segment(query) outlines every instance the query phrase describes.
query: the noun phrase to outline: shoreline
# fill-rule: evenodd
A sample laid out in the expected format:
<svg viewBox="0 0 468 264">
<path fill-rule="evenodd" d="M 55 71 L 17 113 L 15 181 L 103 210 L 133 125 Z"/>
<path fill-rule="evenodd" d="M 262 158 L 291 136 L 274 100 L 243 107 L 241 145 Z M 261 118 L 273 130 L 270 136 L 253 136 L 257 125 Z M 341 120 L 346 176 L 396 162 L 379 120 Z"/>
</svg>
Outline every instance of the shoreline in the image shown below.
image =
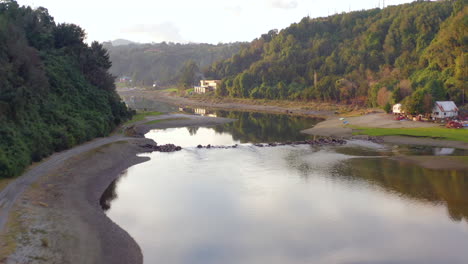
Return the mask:
<svg viewBox="0 0 468 264">
<path fill-rule="evenodd" d="M 312 107 L 308 107 L 306 102 L 282 101 L 259 101 L 256 104 L 254 100 L 232 99 L 219 99 L 211 97 L 201 98 L 191 98 L 176 96 L 172 96 L 165 92 L 159 91 L 150 91 L 132 90 L 130 91 L 118 91 L 120 96 L 138 96 L 153 100 L 175 105 L 179 107 L 199 107 L 209 109 L 258 112 L 262 112 L 276 114 L 300 115 L 323 118 L 327 118 L 333 116 L 336 111 L 344 108 L 344 106 L 327 104 L 326 103 L 316 104 Z M 280 105 L 274 105 L 274 103 L 278 104 Z"/>
<path fill-rule="evenodd" d="M 141 250 L 137 243 L 129 234 L 110 219 L 101 208 L 99 202 L 102 195 L 112 182 L 121 177 L 129 167 L 146 161 L 149 159 L 136 156 L 149 150 L 142 145 L 154 143 L 151 139 L 127 137 L 120 135 L 114 135 L 109 137 L 97 139 L 61 153 L 57 153 L 39 164 L 31 167 L 28 171 L 7 187 L 11 190 L 15 190 L 15 184 L 22 188 L 16 198 L 11 200 L 10 212 L 6 227 L 0 235 L 0 263 L 101 263 L 134 263 L 139 264 L 143 262 Z M 159 116 L 151 116 L 140 122 L 132 124 L 139 135 L 143 135 L 151 129 L 159 129 L 194 126 L 210 126 L 234 121 L 230 119 L 180 114 L 168 114 Z M 444 162 L 440 161 L 436 165 L 433 161 L 440 157 L 422 158 L 407 156 L 391 158 L 424 167 L 436 166 L 431 169 L 444 169 L 441 164 L 449 162 L 449 166 L 457 166 L 461 169 L 466 169 L 466 166 L 456 165 L 454 158 L 444 158 Z M 413 138 L 406 144 L 415 144 Z M 165 122 L 151 123 L 151 121 L 160 120 Z M 1 199 L 0 210 L 5 205 Z M 335 120 L 335 117 L 321 123 Z M 375 118 L 382 119 L 377 116 L 368 115 Z M 402 139 L 394 139 L 400 143 Z M 424 144 L 428 143 L 422 138 Z M 460 159 L 459 164 L 465 160 Z"/>
<path fill-rule="evenodd" d="M 179 106 L 202 107 L 209 109 L 218 109 L 238 111 L 244 111 L 263 112 L 277 114 L 281 114 L 300 115 L 325 119 L 312 128 L 306 129 L 300 132 L 307 134 L 319 136 L 343 138 L 368 138 L 364 135 L 358 136 L 353 135 L 354 129 L 348 126 L 344 126 L 338 115 L 335 110 L 344 109 L 345 106 L 320 104 L 315 104 L 314 107 L 334 107 L 334 110 L 310 110 L 304 109 L 304 102 L 300 102 L 298 106 L 291 105 L 290 107 L 271 105 L 265 102 L 260 102 L 264 104 L 251 104 L 252 100 L 247 100 L 248 103 L 238 100 L 223 99 L 217 102 L 214 98 L 189 98 L 177 96 L 171 96 L 167 92 L 157 91 L 127 90 L 118 92 L 122 96 L 138 96 L 157 101 L 173 104 Z M 392 120 L 393 116 L 381 112 L 349 117 L 345 117 L 351 124 L 366 127 L 389 128 L 400 128 L 433 127 L 437 125 L 433 123 L 426 123 L 409 121 L 405 122 Z M 444 147 L 468 149 L 468 143 L 458 141 L 440 140 L 429 138 L 419 138 L 407 136 L 381 136 L 382 141 L 389 144 L 412 145 L 416 145 L 436 147 Z M 286 106 L 295 103 L 291 101 L 285 101 Z M 366 109 L 362 109 L 358 112 L 365 113 Z"/>
<path fill-rule="evenodd" d="M 17 197 L 11 197 L 8 217 L 4 216 L 6 223 L 0 233 L 0 263 L 88 263 L 139 264 L 144 262 L 140 247 L 132 237 L 109 218 L 99 204 L 102 195 L 112 182 L 121 177 L 129 167 L 149 160 L 149 158 L 139 157 L 138 154 L 149 152 L 143 145 L 155 143 L 149 138 L 131 138 L 120 135 L 116 135 L 105 138 L 100 138 L 66 151 L 55 154 L 38 165 L 31 168 L 7 187 L 9 192 L 18 191 Z M 155 128 L 166 128 L 190 126 L 209 126 L 233 121 L 232 119 L 212 118 L 185 115 L 184 119 L 175 119 L 165 122 L 138 125 L 142 132 Z M 157 119 L 163 120 L 174 115 L 150 117 L 146 122 Z M 24 190 L 18 189 L 20 185 Z"/>
</svg>

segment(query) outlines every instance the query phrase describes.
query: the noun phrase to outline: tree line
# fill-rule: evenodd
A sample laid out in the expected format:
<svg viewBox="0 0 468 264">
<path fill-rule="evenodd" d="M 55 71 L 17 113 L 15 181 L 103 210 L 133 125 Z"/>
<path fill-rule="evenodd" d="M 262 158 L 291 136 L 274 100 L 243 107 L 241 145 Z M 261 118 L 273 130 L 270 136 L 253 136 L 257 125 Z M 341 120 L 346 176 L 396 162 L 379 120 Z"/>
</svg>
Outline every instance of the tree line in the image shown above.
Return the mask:
<svg viewBox="0 0 468 264">
<path fill-rule="evenodd" d="M 0 4 L 0 177 L 10 177 L 18 175 L 32 162 L 38 161 L 54 152 L 63 150 L 96 137 L 108 135 L 118 125 L 132 115 L 115 91 L 114 77 L 108 72 L 111 64 L 108 53 L 101 44 L 94 42 L 90 45 L 84 42 L 86 34 L 80 27 L 72 24 L 57 24 L 44 7 L 35 9 L 19 5 L 15 0 L 2 0 Z"/>
<path fill-rule="evenodd" d="M 162 86 L 175 85 L 179 83 L 187 71 L 183 69 L 186 64 L 196 65 L 197 69 L 197 78 L 202 78 L 198 69 L 206 67 L 219 60 L 223 60 L 229 58 L 240 50 L 241 46 L 248 44 L 242 43 L 219 44 L 215 45 L 209 44 L 197 44 L 193 43 L 185 44 L 167 42 L 145 44 L 131 43 L 127 45 L 118 45 L 114 46 L 111 42 L 107 42 L 103 45 L 109 50 L 110 58 L 112 62 L 111 73 L 117 76 L 125 76 L 130 77 L 135 85 L 151 85 L 156 84 Z M 194 83 L 193 76 L 189 83 Z"/>
<path fill-rule="evenodd" d="M 308 17 L 280 31 L 272 30 L 251 42 L 230 58 L 216 62 L 205 69 L 205 77 L 223 80 L 216 92 L 218 96 L 300 100 L 314 100 L 338 102 L 363 106 L 384 107 L 392 103 L 403 102 L 410 112 L 421 113 L 432 107 L 434 100 L 452 100 L 459 104 L 467 103 L 464 99 L 464 91 L 468 78 L 467 68 L 468 56 L 468 9 L 466 0 L 429 2 L 421 1 L 395 6 L 338 14 L 332 16 L 312 19 Z"/>
</svg>

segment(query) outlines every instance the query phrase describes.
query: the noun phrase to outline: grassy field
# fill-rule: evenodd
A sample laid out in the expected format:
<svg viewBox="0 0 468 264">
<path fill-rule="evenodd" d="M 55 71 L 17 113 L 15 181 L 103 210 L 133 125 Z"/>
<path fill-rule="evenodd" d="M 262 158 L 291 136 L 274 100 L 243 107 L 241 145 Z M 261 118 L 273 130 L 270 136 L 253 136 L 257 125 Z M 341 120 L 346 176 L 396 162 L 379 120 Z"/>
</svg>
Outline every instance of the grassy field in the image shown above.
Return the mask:
<svg viewBox="0 0 468 264">
<path fill-rule="evenodd" d="M 153 112 L 147 111 L 149 112 L 137 112 L 137 114 L 130 120 L 125 123 L 125 125 L 127 125 L 135 123 L 143 120 L 148 116 L 157 116 L 162 114 L 164 113 L 158 112 Z"/>
<path fill-rule="evenodd" d="M 155 120 L 144 123 L 146 125 L 154 124 L 162 122 L 170 121 L 181 120 L 186 120 L 189 118 L 168 118 L 170 119 L 165 119 Z"/>
<path fill-rule="evenodd" d="M 378 128 L 356 127 L 352 128 L 358 130 L 353 132 L 353 134 L 358 135 L 383 136 L 401 136 L 424 137 L 437 139 L 452 140 L 459 141 L 468 142 L 468 129 L 451 129 L 439 127 L 417 128 Z"/>
<path fill-rule="evenodd" d="M 176 92 L 179 90 L 176 88 L 168 88 L 161 91 L 168 92 Z"/>
</svg>

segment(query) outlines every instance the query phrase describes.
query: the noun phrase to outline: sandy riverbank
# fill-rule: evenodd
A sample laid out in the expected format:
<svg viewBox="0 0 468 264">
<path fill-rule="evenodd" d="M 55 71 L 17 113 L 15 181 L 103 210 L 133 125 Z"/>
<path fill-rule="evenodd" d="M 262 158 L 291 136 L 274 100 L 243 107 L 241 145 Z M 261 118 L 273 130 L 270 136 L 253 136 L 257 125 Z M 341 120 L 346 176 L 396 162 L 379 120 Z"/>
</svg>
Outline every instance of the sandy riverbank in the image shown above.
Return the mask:
<svg viewBox="0 0 468 264">
<path fill-rule="evenodd" d="M 40 164 L 31 168 L 28 172 L 18 178 L 8 187 L 0 193 L 2 204 L 11 204 L 8 208 L 3 206 L 2 217 L 7 220 L 0 233 L 0 263 L 4 264 L 68 263 L 99 264 L 108 263 L 117 264 L 142 263 L 142 256 L 140 248 L 130 235 L 110 220 L 101 209 L 99 201 L 105 189 L 129 167 L 148 160 L 136 155 L 148 151 L 140 146 L 152 142 L 152 140 L 141 138 L 130 138 L 118 135 L 107 138 L 97 139 L 75 148 L 54 155 Z M 164 128 L 186 126 L 207 126 L 233 121 L 228 119 L 184 115 L 182 120 L 180 116 L 166 115 L 152 118 L 164 119 L 171 117 L 171 121 L 142 125 L 141 132 L 154 128 Z"/>
<path fill-rule="evenodd" d="M 205 97 L 201 96 L 197 97 L 183 97 L 171 95 L 170 93 L 157 91 L 132 90 L 130 91 L 124 90 L 126 91 L 119 91 L 120 96 L 134 96 L 172 104 L 181 107 L 197 107 L 209 109 L 218 109 L 242 111 L 264 112 L 281 114 L 304 115 L 319 117 L 328 117 L 333 116 L 335 111 L 345 110 L 346 106 L 324 103 L 318 103 L 287 101 L 270 101 L 227 98 L 219 99 L 221 98 Z"/>
<path fill-rule="evenodd" d="M 348 125 L 343 124 L 344 120 L 340 120 L 338 117 L 332 117 L 322 122 L 318 123 L 315 127 L 301 131 L 304 133 L 312 135 L 341 137 L 344 138 L 349 138 L 353 137 L 353 129 L 349 126 L 380 128 L 415 128 L 434 127 L 438 124 L 431 123 L 407 121 L 398 121 L 394 120 L 392 115 L 381 113 L 352 117 L 348 117 L 345 119 L 348 123 Z M 404 136 L 383 136 L 382 138 L 385 143 L 393 144 L 412 145 L 418 145 L 440 147 L 444 147 L 464 149 L 468 149 L 468 143 L 458 141 L 442 140 L 427 138 L 420 138 Z"/>
</svg>

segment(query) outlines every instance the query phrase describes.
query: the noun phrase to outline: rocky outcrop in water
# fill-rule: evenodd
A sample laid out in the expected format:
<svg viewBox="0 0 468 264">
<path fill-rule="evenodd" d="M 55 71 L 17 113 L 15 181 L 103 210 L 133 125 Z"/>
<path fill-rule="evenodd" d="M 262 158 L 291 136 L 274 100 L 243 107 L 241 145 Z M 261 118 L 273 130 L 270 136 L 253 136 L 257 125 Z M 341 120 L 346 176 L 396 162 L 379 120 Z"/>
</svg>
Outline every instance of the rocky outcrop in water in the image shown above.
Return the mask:
<svg viewBox="0 0 468 264">
<path fill-rule="evenodd" d="M 280 142 L 260 143 L 256 143 L 252 145 L 259 147 L 273 147 L 291 145 L 291 146 L 304 145 L 318 146 L 333 145 L 343 145 L 347 143 L 347 141 L 342 139 L 332 138 L 318 138 L 320 139 L 289 142 Z M 141 147 L 154 151 L 163 152 L 168 152 L 181 151 L 182 147 L 171 144 L 162 145 L 160 146 L 155 143 L 154 145 L 150 144 L 142 145 Z M 209 144 L 205 146 L 200 144 L 196 146 L 199 149 L 226 149 L 237 148 L 238 144 L 233 145 L 229 146 L 216 146 Z"/>
<path fill-rule="evenodd" d="M 159 145 L 156 143 L 154 144 L 149 144 L 141 145 L 142 148 L 150 149 L 151 151 L 164 152 L 173 152 L 182 150 L 182 147 L 171 144 Z"/>
<path fill-rule="evenodd" d="M 384 141 L 382 137 L 375 136 L 361 135 L 357 135 L 350 138 L 353 139 L 364 140 L 379 144 L 384 143 Z"/>
<path fill-rule="evenodd" d="M 279 142 L 261 143 L 257 143 L 253 144 L 254 146 L 259 147 L 274 147 L 279 146 L 294 145 L 292 146 L 301 145 L 321 146 L 328 145 L 343 145 L 347 143 L 346 140 L 334 138 L 318 138 L 320 139 L 312 140 L 297 141 L 291 142 Z M 230 148 L 237 148 L 238 145 L 226 146 L 213 146 L 209 144 L 209 145 L 204 146 L 202 145 L 198 145 L 197 148 L 204 148 L 209 149 L 213 148 L 217 149 L 221 148 L 225 149 Z"/>
</svg>

